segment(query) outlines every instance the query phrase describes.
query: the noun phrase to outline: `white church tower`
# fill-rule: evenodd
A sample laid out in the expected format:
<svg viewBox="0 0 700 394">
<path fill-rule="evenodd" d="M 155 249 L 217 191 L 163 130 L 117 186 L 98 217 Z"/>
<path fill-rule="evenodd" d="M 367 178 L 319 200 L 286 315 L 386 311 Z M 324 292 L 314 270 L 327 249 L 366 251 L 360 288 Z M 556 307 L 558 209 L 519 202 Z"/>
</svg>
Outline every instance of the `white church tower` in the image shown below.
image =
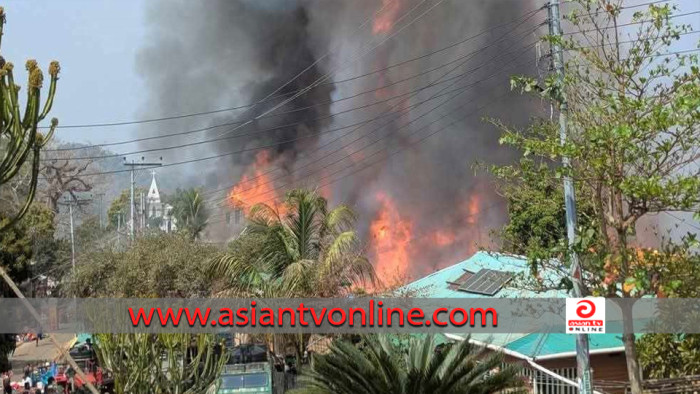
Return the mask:
<svg viewBox="0 0 700 394">
<path fill-rule="evenodd" d="M 147 210 L 146 215 L 150 223 L 152 218 L 160 218 L 160 229 L 166 232 L 170 232 L 176 230 L 176 221 L 172 214 L 173 207 L 171 205 L 163 203 L 161 199 L 157 184 L 155 171 L 151 171 L 152 175 L 152 180 L 146 199 L 146 208 Z"/>
</svg>

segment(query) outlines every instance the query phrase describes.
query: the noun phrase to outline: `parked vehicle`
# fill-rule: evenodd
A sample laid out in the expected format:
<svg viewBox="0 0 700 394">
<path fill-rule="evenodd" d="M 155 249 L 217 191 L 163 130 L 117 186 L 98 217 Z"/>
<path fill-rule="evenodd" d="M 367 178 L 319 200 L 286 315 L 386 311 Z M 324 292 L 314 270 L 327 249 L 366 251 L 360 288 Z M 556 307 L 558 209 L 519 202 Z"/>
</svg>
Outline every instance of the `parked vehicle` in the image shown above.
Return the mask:
<svg viewBox="0 0 700 394">
<path fill-rule="evenodd" d="M 252 393 L 269 394 L 273 394 L 273 378 L 272 359 L 269 354 L 267 346 L 258 344 L 248 344 L 234 347 L 231 351 L 228 363 L 224 367 L 218 382 L 217 394 Z"/>
</svg>

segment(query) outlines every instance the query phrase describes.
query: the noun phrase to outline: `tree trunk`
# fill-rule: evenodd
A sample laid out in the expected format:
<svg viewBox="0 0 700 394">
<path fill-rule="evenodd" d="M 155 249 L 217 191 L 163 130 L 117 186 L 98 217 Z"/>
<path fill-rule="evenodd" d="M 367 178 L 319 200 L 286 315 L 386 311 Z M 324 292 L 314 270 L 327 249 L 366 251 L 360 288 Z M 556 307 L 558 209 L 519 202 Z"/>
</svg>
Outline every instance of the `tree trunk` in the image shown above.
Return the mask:
<svg viewBox="0 0 700 394">
<path fill-rule="evenodd" d="M 631 394 L 642 394 L 642 382 L 641 369 L 639 365 L 637 356 L 635 338 L 633 331 L 633 327 L 632 304 L 626 304 L 624 299 L 620 305 L 622 310 L 623 326 L 625 332 L 622 337 L 625 350 L 625 356 L 631 390 Z"/>
</svg>

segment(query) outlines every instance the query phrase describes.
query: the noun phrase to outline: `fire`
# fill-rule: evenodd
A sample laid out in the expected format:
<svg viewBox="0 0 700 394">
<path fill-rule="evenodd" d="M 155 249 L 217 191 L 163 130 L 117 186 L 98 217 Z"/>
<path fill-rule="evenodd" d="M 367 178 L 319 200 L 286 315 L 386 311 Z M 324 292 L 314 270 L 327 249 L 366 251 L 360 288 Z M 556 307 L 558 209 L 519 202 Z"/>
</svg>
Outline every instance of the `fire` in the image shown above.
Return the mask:
<svg viewBox="0 0 700 394">
<path fill-rule="evenodd" d="M 456 237 L 454 234 L 438 230 L 433 236 L 433 242 L 438 246 L 446 246 L 450 245 L 455 242 Z"/>
<path fill-rule="evenodd" d="M 470 195 L 465 207 L 466 213 L 466 223 L 470 224 L 474 224 L 478 223 L 479 216 L 480 210 L 480 205 L 481 203 L 479 195 L 474 193 Z"/>
<path fill-rule="evenodd" d="M 399 13 L 401 6 L 399 0 L 382 0 L 382 7 L 383 11 L 375 18 L 373 25 L 373 34 L 385 34 L 392 30 Z"/>
<path fill-rule="evenodd" d="M 271 199 L 277 200 L 277 195 L 275 192 L 274 184 L 264 171 L 268 166 L 270 162 L 269 153 L 266 151 L 261 151 L 256 156 L 256 160 L 240 180 L 229 193 L 228 200 L 231 206 L 241 209 L 247 214 L 251 207 L 259 203 L 269 203 Z"/>
<path fill-rule="evenodd" d="M 412 221 L 402 218 L 393 200 L 387 195 L 383 193 L 378 193 L 377 198 L 380 204 L 380 209 L 376 217 L 370 225 L 371 241 L 373 249 L 375 261 L 375 268 L 380 278 L 389 275 L 402 275 L 406 274 L 409 263 L 409 251 L 411 244 L 413 228 Z"/>
</svg>

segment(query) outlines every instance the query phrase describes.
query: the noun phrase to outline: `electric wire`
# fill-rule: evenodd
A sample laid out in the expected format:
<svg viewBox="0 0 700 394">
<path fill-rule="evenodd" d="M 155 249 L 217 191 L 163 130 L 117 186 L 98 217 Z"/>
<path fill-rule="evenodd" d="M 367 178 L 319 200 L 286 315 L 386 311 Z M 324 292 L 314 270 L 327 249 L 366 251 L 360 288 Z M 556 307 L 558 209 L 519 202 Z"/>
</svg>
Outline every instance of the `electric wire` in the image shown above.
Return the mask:
<svg viewBox="0 0 700 394">
<path fill-rule="evenodd" d="M 373 70 L 362 74 L 328 82 L 321 83 L 316 86 L 329 85 L 335 85 L 356 80 L 407 64 L 415 61 L 423 59 L 455 47 L 479 37 L 494 30 L 511 24 L 528 15 L 542 11 L 544 7 L 529 11 L 516 18 L 504 23 L 492 26 L 477 33 L 441 48 L 415 57 L 403 60 L 385 67 Z M 125 121 L 62 125 L 57 126 L 57 128 L 91 128 L 117 126 L 138 124 L 172 120 L 203 115 L 213 114 L 248 108 L 257 104 L 275 99 L 292 94 L 298 93 L 301 89 L 259 100 L 254 103 L 245 104 L 237 106 L 219 109 L 164 117 Z M 123 144 L 136 141 L 137 140 L 106 144 L 97 144 L 90 146 L 106 146 L 116 144 Z M 81 149 L 77 146 L 76 148 L 54 149 L 45 151 L 70 150 Z M 161 138 L 166 136 L 155 136 Z"/>
<path fill-rule="evenodd" d="M 394 121 L 392 120 L 374 129 L 369 133 L 361 136 L 347 144 L 333 151 L 318 159 L 313 160 L 306 164 L 294 170 L 294 171 L 298 171 L 308 167 L 308 166 L 319 162 L 332 154 L 341 150 L 360 139 L 365 137 L 381 129 Z M 318 147 L 312 152 L 309 154 L 313 154 L 318 151 L 351 133 L 355 131 L 354 129 L 350 132 L 345 134 Z M 248 181 L 252 181 L 278 170 L 280 168 L 274 168 L 264 172 L 253 178 Z M 491 61 L 509 53 L 505 53 L 487 60 L 481 64 L 478 68 L 488 65 Z M 438 80 L 444 77 L 459 67 L 460 67 L 465 63 L 462 63 L 441 76 Z M 500 40 L 511 33 L 519 27 L 519 25 L 499 38 Z M 526 47 L 516 58 L 528 49 L 536 44 L 536 41 Z M 527 36 L 543 25 L 542 24 L 530 31 L 527 32 Z M 496 73 L 488 77 L 475 83 L 481 82 L 498 74 Z M 279 177 L 273 179 L 266 183 L 270 183 L 281 178 Z M 227 190 L 229 188 L 223 188 L 212 192 Z M 527 21 L 526 19 L 520 22 L 521 24 Z M 249 190 L 243 190 L 240 192 L 245 192 Z M 419 118 L 427 114 L 427 113 L 420 116 Z M 398 103 L 397 106 L 401 104 L 402 103 Z M 511 47 L 515 45 L 514 43 Z M 232 187 L 233 185 L 228 186 Z"/>
<path fill-rule="evenodd" d="M 284 177 L 288 177 L 294 173 L 320 161 L 334 153 L 341 151 L 354 143 L 368 135 L 362 135 L 321 158 L 296 169 L 279 177 L 273 178 L 261 184 L 256 185 L 257 188 L 269 184 L 274 184 L 275 181 Z M 304 175 L 300 179 L 305 179 L 309 177 L 313 174 L 324 170 L 331 166 L 336 164 L 376 144 L 382 140 L 387 138 L 393 133 L 390 133 L 382 137 L 376 139 L 365 146 L 359 149 L 349 153 L 333 162 L 326 164 L 320 169 Z M 457 93 L 456 95 L 441 103 L 398 128 L 394 133 L 398 132 L 427 115 L 462 93 Z M 499 74 L 512 68 L 516 68 L 522 65 L 516 63 L 514 67 L 514 63 L 506 63 L 506 67 L 503 67 L 496 72 L 486 77 L 480 79 L 475 83 L 480 83 L 490 79 Z M 473 100 L 470 100 L 437 119 L 428 124 L 432 124 L 441 120 L 445 117 L 461 109 L 466 105 L 472 103 Z M 290 186 L 288 184 L 272 187 L 268 193 Z M 239 190 L 239 193 L 244 193 L 253 190 L 254 188 Z M 526 48 L 519 56 L 523 54 L 534 45 L 534 43 Z M 376 131 L 384 128 L 385 124 L 373 130 Z M 250 198 L 255 199 L 261 196 L 257 195 Z M 224 203 L 227 199 L 223 199 L 220 203 Z M 250 178 L 250 182 L 256 178 Z M 226 188 L 222 190 L 227 190 L 230 188 Z"/>
<path fill-rule="evenodd" d="M 135 124 L 156 122 L 160 121 L 178 119 L 208 114 L 212 114 L 229 111 L 235 109 L 240 109 L 249 107 L 253 107 L 269 99 L 298 78 L 321 61 L 330 55 L 333 50 L 332 48 L 311 64 L 298 73 L 292 78 L 277 88 L 263 99 L 256 102 L 242 106 L 216 110 L 204 111 L 196 113 L 184 114 L 165 117 L 146 119 L 134 121 L 128 121 L 106 122 L 100 123 L 57 126 L 57 128 L 75 128 L 98 127 L 118 126 Z M 355 30 L 359 31 L 366 25 L 384 11 L 391 3 L 391 0 L 383 3 L 383 6 L 372 15 L 365 19 Z M 427 0 L 422 0 L 419 5 Z M 407 12 L 409 15 L 413 9 Z"/>
<path fill-rule="evenodd" d="M 319 158 L 311 160 L 307 163 L 294 169 L 291 173 L 286 173 L 270 179 L 257 186 L 263 186 L 267 184 L 274 184 L 275 181 L 289 176 L 294 173 L 304 170 L 309 167 L 320 162 L 335 153 L 339 152 L 360 140 L 365 138 L 388 125 L 394 122 L 394 118 L 388 122 L 377 127 L 368 133 L 361 135 Z M 422 114 L 412 120 L 398 129 L 397 132 L 405 127 L 418 121 L 439 107 L 462 93 L 456 93 L 458 94 L 448 99 Z M 508 69 L 507 67 L 501 67 L 498 71 L 486 77 L 481 78 L 477 81 L 473 82 L 468 86 L 474 86 L 490 79 Z M 332 165 L 378 142 L 383 139 L 388 138 L 391 133 L 376 140 L 371 144 L 358 151 L 353 152 L 332 163 L 324 165 L 326 166 Z M 256 176 L 248 179 L 249 182 L 253 182 L 258 179 L 278 170 L 280 168 L 274 168 L 263 172 Z M 343 138 L 346 134 L 320 146 L 314 151 L 309 154 L 310 155 Z M 236 184 L 202 193 L 206 195 L 223 191 L 227 191 Z M 519 55 L 515 56 L 516 59 L 537 43 L 533 43 L 524 48 Z M 252 189 L 243 189 L 238 192 L 244 193 Z M 513 66 L 513 63 L 503 63 L 507 66 Z M 516 67 L 522 66 L 516 63 Z M 485 63 L 481 66 L 488 64 L 489 63 Z"/>
<path fill-rule="evenodd" d="M 436 83 L 431 83 L 422 87 L 371 103 L 343 110 L 324 116 L 300 122 L 276 126 L 271 128 L 259 129 L 246 133 L 242 133 L 231 136 L 205 140 L 159 148 L 152 148 L 134 151 L 102 155 L 74 157 L 45 157 L 39 161 L 56 161 L 93 160 L 118 157 L 128 155 L 169 150 L 185 147 L 200 145 L 208 143 L 254 135 L 264 132 L 302 125 L 308 122 L 323 120 L 354 111 L 367 108 L 394 100 L 413 93 L 421 92 L 434 86 L 448 82 L 470 73 L 475 70 L 467 70 L 467 71 Z M 354 98 L 367 93 L 379 91 L 386 88 L 430 73 L 452 64 L 490 48 L 502 40 L 492 42 L 488 45 L 470 52 L 448 62 L 418 73 L 387 84 L 381 87 L 368 90 L 347 97 L 305 107 L 267 116 L 276 116 L 308 109 L 320 105 L 324 105 Z M 203 128 L 196 131 L 207 130 L 225 125 L 236 124 L 240 122 L 231 122 Z M 179 135 L 183 134 L 177 133 L 164 136 L 142 138 L 141 141 L 149 139 Z M 73 150 L 73 148 L 65 148 L 58 150 L 47 150 L 51 152 Z M 526 32 L 524 37 L 537 30 L 539 26 L 531 31 Z M 104 144 L 99 146 L 106 146 L 111 144 Z M 192 133 L 191 130 L 183 133 Z M 113 145 L 123 143 L 111 143 Z"/>
<path fill-rule="evenodd" d="M 475 108 L 474 110 L 442 127 L 415 141 L 409 143 L 390 154 L 340 177 L 318 186 L 320 188 L 325 187 L 370 168 L 375 165 L 385 161 L 405 150 L 419 144 L 438 133 L 447 129 L 468 118 L 497 101 L 508 96 L 508 90 L 484 104 Z M 351 163 L 350 166 L 344 167 L 322 177 L 319 181 L 333 176 L 339 173 L 355 166 L 355 163 Z M 408 136 L 414 135 L 421 131 L 426 130 L 433 122 L 409 134 Z M 388 148 L 382 148 L 363 159 L 365 160 L 386 150 Z M 252 197 L 253 200 L 272 192 L 272 190 Z M 258 202 L 267 203 L 275 200 L 276 196 Z M 444 119 L 442 116 L 438 121 Z"/>
<path fill-rule="evenodd" d="M 295 140 L 287 140 L 277 144 L 258 147 L 231 152 L 200 158 L 171 163 L 163 164 L 162 167 L 190 163 L 222 157 L 237 153 L 241 153 L 247 151 L 266 149 L 280 144 L 289 143 Z M 115 170 L 113 171 L 108 171 L 91 173 L 87 173 L 82 176 L 94 176 L 127 172 L 130 170 Z M 366 122 L 359 122 L 362 124 L 372 121 L 373 119 Z M 301 138 L 309 138 L 312 136 L 305 136 Z M 448 73 L 454 70 L 454 68 L 448 72 Z"/>
<path fill-rule="evenodd" d="M 231 132 L 253 123 L 262 117 L 272 113 L 292 101 L 314 88 L 320 83 L 324 81 L 337 70 L 331 70 L 312 83 L 290 97 L 275 105 L 271 108 L 266 110 L 262 113 L 251 118 L 247 121 L 226 132 L 227 133 Z M 407 28 L 412 25 L 436 7 L 444 2 L 446 0 L 439 0 L 412 20 L 394 31 L 389 35 L 371 48 L 352 60 L 351 64 L 367 55 L 382 45 L 386 42 L 399 34 Z M 399 22 L 409 15 L 427 0 L 423 0 L 398 19 L 395 23 L 401 23 Z"/>
<path fill-rule="evenodd" d="M 208 143 L 254 135 L 264 132 L 302 125 L 307 122 L 327 119 L 350 112 L 371 107 L 380 104 L 414 93 L 428 89 L 439 84 L 445 83 L 470 73 L 475 70 L 467 70 L 465 72 L 436 83 L 432 83 L 422 87 L 385 99 L 377 101 L 357 107 L 354 107 L 328 115 L 308 120 L 264 129 L 256 129 L 250 132 L 238 134 L 231 136 L 205 140 L 165 147 L 144 149 L 136 151 L 115 153 L 113 154 L 73 157 L 46 157 L 39 160 L 53 162 L 57 161 L 96 160 L 150 152 L 163 151 L 192 146 L 202 145 Z M 343 99 L 327 102 L 332 103 L 349 98 L 353 98 L 368 92 L 373 92 L 381 90 L 388 86 L 396 85 L 419 76 L 425 75 L 432 72 L 463 59 L 469 55 L 473 55 L 489 48 L 497 42 L 492 42 L 491 44 L 468 53 L 441 65 L 419 73 L 388 84 L 382 87 L 359 93 Z M 294 110 L 272 115 L 270 116 L 276 116 L 283 114 L 310 108 L 317 105 L 325 105 L 325 103 L 305 107 Z M 204 128 L 207 130 L 221 125 L 217 125 Z M 529 32 L 526 32 L 525 37 L 537 29 L 536 28 Z M 226 122 L 224 125 L 231 124 Z"/>
</svg>

